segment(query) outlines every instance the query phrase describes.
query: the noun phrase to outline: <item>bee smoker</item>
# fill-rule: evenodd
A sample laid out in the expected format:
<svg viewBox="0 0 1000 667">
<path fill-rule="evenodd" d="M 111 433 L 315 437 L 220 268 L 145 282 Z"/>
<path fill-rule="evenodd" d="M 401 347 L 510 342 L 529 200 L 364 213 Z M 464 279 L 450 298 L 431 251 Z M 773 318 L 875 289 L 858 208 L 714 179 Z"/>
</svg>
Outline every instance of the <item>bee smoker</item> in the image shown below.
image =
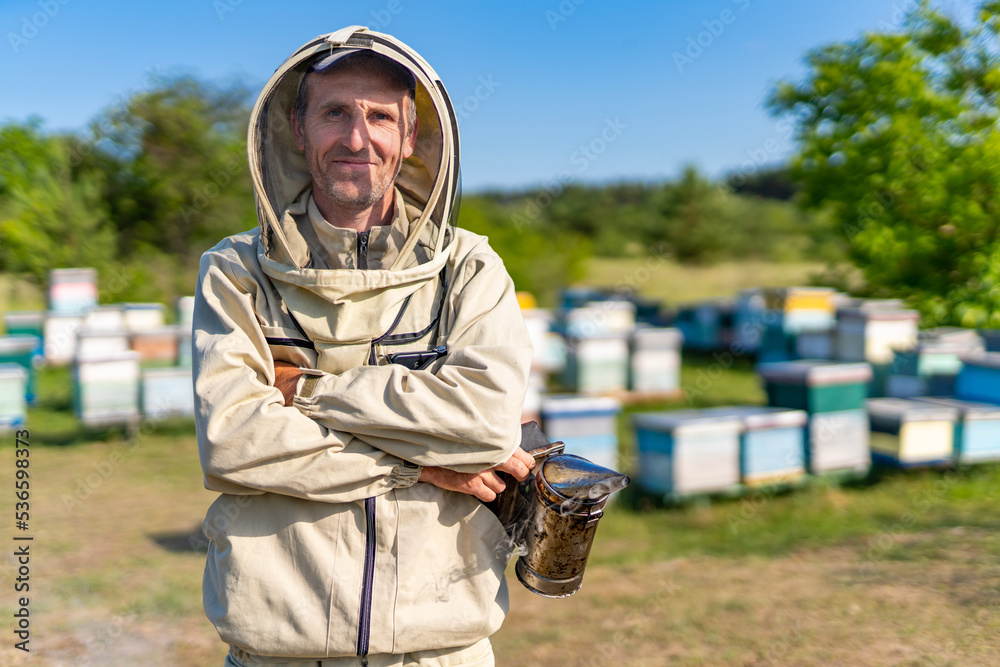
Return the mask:
<svg viewBox="0 0 1000 667">
<path fill-rule="evenodd" d="M 487 504 L 503 524 L 512 543 L 517 545 L 520 555 L 515 567 L 517 577 L 526 588 L 539 595 L 552 598 L 568 597 L 580 589 L 586 564 L 596 533 L 597 526 L 611 493 L 625 488 L 630 481 L 628 476 L 596 465 L 584 458 L 564 453 L 563 442 L 550 443 L 534 421 L 522 425 L 522 448 L 535 457 L 536 465 L 525 481 L 519 483 L 511 477 L 502 473 L 507 486 L 497 499 Z"/>
</svg>

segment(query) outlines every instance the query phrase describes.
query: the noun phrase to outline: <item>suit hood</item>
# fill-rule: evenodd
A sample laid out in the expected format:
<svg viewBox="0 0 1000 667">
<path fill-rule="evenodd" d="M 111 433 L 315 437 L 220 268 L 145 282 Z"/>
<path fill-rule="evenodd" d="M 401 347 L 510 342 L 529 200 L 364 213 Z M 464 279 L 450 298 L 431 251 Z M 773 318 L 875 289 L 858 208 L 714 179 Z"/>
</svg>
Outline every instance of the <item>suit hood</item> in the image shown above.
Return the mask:
<svg viewBox="0 0 1000 667">
<path fill-rule="evenodd" d="M 405 264 L 419 238 L 430 230 L 435 246 L 430 256 L 433 265 L 444 259 L 454 234 L 451 229 L 457 216 L 460 196 L 459 138 L 454 109 L 440 78 L 425 60 L 409 47 L 393 37 L 356 25 L 312 39 L 295 51 L 272 75 L 258 97 L 252 111 L 248 133 L 248 154 L 264 253 L 271 259 L 290 264 L 286 269 L 311 274 L 315 271 L 296 264 L 280 222 L 288 208 L 312 184 L 304 154 L 296 147 L 290 119 L 301 80 L 314 59 L 341 50 L 369 49 L 400 64 L 412 73 L 416 81 L 416 104 L 419 127 L 415 150 L 402 164 L 395 183 L 409 210 L 419 210 L 419 215 L 411 219 L 407 240 L 392 269 L 398 269 Z M 315 277 L 324 282 L 333 276 Z"/>
</svg>

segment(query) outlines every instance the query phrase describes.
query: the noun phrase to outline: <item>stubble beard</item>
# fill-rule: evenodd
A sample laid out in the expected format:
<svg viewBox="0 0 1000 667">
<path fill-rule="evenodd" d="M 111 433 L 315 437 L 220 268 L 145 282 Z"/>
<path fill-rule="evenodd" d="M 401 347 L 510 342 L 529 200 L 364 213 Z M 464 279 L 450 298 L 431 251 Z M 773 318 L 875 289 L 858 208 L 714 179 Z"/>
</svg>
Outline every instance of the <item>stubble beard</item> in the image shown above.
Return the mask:
<svg viewBox="0 0 1000 667">
<path fill-rule="evenodd" d="M 385 161 L 380 159 L 375 168 L 375 178 L 370 184 L 363 179 L 351 180 L 340 178 L 331 173 L 329 161 L 325 169 L 322 162 L 309 165 L 314 187 L 320 189 L 325 197 L 343 210 L 355 213 L 366 211 L 382 200 L 386 193 L 393 184 L 401 166 L 402 158 L 400 153 L 396 168 L 393 172 L 381 171 Z M 376 157 L 359 153 L 351 155 L 336 155 L 331 159 L 342 158 Z M 355 188 L 344 187 L 349 183 L 355 185 Z M 305 151 L 309 151 L 308 144 Z"/>
</svg>

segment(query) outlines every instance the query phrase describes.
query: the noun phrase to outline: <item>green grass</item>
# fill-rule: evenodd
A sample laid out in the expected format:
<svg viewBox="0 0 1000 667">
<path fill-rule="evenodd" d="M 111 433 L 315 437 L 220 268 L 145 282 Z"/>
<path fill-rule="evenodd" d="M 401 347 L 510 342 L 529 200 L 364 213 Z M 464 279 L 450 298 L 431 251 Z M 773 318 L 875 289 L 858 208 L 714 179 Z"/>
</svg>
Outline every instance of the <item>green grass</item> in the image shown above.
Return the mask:
<svg viewBox="0 0 1000 667">
<path fill-rule="evenodd" d="M 606 513 L 591 554 L 584 591 L 567 601 L 542 600 L 523 591 L 512 577 L 512 613 L 496 640 L 500 665 L 589 664 L 592 656 L 608 654 L 608 664 L 901 664 L 888 654 L 870 658 L 864 640 L 850 641 L 861 627 L 901 640 L 917 636 L 936 664 L 982 664 L 979 647 L 1000 629 L 1000 577 L 994 564 L 1000 561 L 1000 465 L 984 465 L 952 471 L 877 471 L 864 481 L 840 484 L 821 480 L 790 492 L 762 488 L 740 498 L 703 500 L 682 506 L 664 507 L 627 489 Z M 39 377 L 40 405 L 28 412 L 32 444 L 32 518 L 38 546 L 37 618 L 50 630 L 47 647 L 57 638 L 77 659 L 89 655 L 76 638 L 93 626 L 122 628 L 122 637 L 139 643 L 149 627 L 174 643 L 162 660 L 194 665 L 218 664 L 224 651 L 202 613 L 200 589 L 204 554 L 188 544 L 214 495 L 203 490 L 192 421 L 162 421 L 134 433 L 113 429 L 95 431 L 82 428 L 71 414 L 70 374 L 66 369 L 45 369 Z M 623 461 L 631 460 L 632 440 L 629 418 L 634 412 L 765 402 L 750 360 L 686 356 L 681 381 L 690 398 L 627 406 L 619 424 Z M 114 469 L 75 503 L 65 504 L 96 469 L 114 459 Z M 669 580 L 681 589 L 666 600 L 655 586 Z M 14 454 L 9 446 L 0 451 L 0 464 L 10 469 Z M 964 632 L 954 649 L 941 648 L 950 633 Z M 797 577 L 789 593 L 771 593 L 790 576 Z M 0 512 L 11 513 L 12 497 L 1 497 Z M 884 603 L 879 596 L 890 589 L 898 596 Z M 639 661 L 650 650 L 656 657 Z"/>
<path fill-rule="evenodd" d="M 898 537 L 957 527 L 994 531 L 1000 527 L 1000 517 L 994 512 L 1000 493 L 1000 465 L 986 465 L 953 471 L 934 470 L 879 473 L 857 483 L 837 486 L 820 481 L 793 491 L 774 493 L 765 488 L 750 492 L 742 498 L 643 511 L 621 506 L 613 507 L 599 529 L 603 548 L 596 550 L 595 562 L 610 563 L 638 563 L 661 559 L 704 554 L 723 556 L 775 556 L 799 549 L 829 546 L 849 542 L 862 546 L 867 557 L 874 560 L 916 558 Z M 1000 557 L 1000 538 L 984 540 L 981 548 L 992 557 Z M 919 545 L 920 556 L 930 557 L 935 553 L 935 542 Z"/>
<path fill-rule="evenodd" d="M 16 278 L 9 274 L 0 273 L 0 313 L 8 311 L 33 310 L 44 310 L 46 306 L 45 293 L 41 288 L 25 280 Z"/>
<path fill-rule="evenodd" d="M 720 298 L 732 298 L 742 289 L 753 287 L 780 287 L 812 284 L 813 278 L 824 270 L 825 264 L 812 262 L 798 262 L 778 263 L 755 260 L 728 261 L 706 266 L 681 265 L 669 260 L 663 260 L 652 256 L 648 258 L 591 258 L 585 263 L 585 275 L 580 284 L 596 287 L 633 288 L 639 295 L 659 300 L 671 306 L 698 300 Z"/>
</svg>

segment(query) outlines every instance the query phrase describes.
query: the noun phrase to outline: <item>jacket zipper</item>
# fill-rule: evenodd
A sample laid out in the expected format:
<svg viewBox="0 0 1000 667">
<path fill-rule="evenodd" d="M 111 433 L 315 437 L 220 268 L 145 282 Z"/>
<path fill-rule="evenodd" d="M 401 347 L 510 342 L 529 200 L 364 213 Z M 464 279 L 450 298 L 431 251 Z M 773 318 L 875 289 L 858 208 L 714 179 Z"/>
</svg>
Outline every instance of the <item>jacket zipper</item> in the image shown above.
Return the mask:
<svg viewBox="0 0 1000 667">
<path fill-rule="evenodd" d="M 359 269 L 368 270 L 368 246 L 370 230 L 367 230 L 362 232 L 358 232 L 357 246 L 358 260 L 357 264 Z"/>
<path fill-rule="evenodd" d="M 366 517 L 366 530 L 365 557 L 359 616 L 359 622 L 357 644 L 357 654 L 361 659 L 362 665 L 367 666 L 368 662 L 367 657 L 369 649 L 374 570 L 375 550 L 375 497 L 371 497 L 364 500 L 364 505 Z"/>
</svg>

